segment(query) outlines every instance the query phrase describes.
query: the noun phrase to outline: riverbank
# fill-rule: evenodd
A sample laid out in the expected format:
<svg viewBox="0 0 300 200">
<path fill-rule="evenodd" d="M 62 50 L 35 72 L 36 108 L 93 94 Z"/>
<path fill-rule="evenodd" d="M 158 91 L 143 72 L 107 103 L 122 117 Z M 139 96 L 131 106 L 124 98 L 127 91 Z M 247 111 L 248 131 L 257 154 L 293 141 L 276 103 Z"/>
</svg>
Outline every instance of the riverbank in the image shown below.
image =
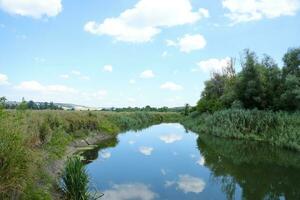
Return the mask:
<svg viewBox="0 0 300 200">
<path fill-rule="evenodd" d="M 213 114 L 201 114 L 197 112 L 192 113 L 187 117 L 183 119 L 182 124 L 187 128 L 195 132 L 200 133 L 208 134 L 220 137 L 234 139 L 252 140 L 256 141 L 265 142 L 275 146 L 281 147 L 293 150 L 300 151 L 300 113 L 276 112 L 270 111 L 248 110 L 240 110 L 237 109 L 233 110 L 226 110 L 214 112 Z"/>
<path fill-rule="evenodd" d="M 0 171 L 0 199 L 52 199 L 51 192 L 56 189 L 52 187 L 56 181 L 56 176 L 63 167 L 66 157 L 77 151 L 78 147 L 82 148 L 110 138 L 114 137 L 119 133 L 131 129 L 136 130 L 157 123 L 178 121 L 181 116 L 177 113 L 135 112 L 125 113 L 80 111 L 1 111 L 0 114 L 0 144 L 0 162 L 1 166 Z"/>
</svg>

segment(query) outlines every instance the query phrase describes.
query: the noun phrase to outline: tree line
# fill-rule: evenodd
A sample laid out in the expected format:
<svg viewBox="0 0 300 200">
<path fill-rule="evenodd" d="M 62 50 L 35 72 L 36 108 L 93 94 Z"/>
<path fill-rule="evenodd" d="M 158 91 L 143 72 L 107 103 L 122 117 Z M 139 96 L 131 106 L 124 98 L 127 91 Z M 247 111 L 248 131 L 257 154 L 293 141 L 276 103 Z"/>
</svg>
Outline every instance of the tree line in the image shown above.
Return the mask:
<svg viewBox="0 0 300 200">
<path fill-rule="evenodd" d="M 23 110 L 27 109 L 36 110 L 62 110 L 64 109 L 60 106 L 56 105 L 52 102 L 35 102 L 31 100 L 29 101 L 27 101 L 23 98 L 21 102 L 20 103 L 14 102 L 8 102 L 6 98 L 4 97 L 0 97 L 0 104 L 2 108 L 9 109 L 18 109 Z"/>
<path fill-rule="evenodd" d="M 262 59 L 259 59 L 255 52 L 248 50 L 244 50 L 241 60 L 241 71 L 237 73 L 234 67 L 234 59 L 231 60 L 225 68 L 223 68 L 221 72 L 213 72 L 210 80 L 206 81 L 204 90 L 201 94 L 201 98 L 197 103 L 196 109 L 200 112 L 214 112 L 220 110 L 231 108 L 269 110 L 277 111 L 281 110 L 288 111 L 295 111 L 300 109 L 300 48 L 290 48 L 283 57 L 283 66 L 279 67 L 277 63 L 268 55 L 264 55 Z"/>
</svg>

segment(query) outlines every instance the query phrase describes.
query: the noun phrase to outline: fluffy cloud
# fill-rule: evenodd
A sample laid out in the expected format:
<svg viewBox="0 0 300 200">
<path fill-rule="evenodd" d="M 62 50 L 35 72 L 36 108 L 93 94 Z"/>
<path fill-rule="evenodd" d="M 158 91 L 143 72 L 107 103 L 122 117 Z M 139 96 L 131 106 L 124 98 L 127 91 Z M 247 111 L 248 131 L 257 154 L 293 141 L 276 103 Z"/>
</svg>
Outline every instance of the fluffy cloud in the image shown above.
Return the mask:
<svg viewBox="0 0 300 200">
<path fill-rule="evenodd" d="M 201 8 L 197 11 L 193 11 L 190 0 L 140 0 L 133 8 L 123 11 L 118 17 L 110 18 L 106 18 L 101 24 L 94 21 L 90 21 L 85 24 L 84 30 L 90 33 L 100 35 L 108 35 L 114 37 L 116 40 L 128 42 L 134 42 L 138 43 L 151 41 L 154 36 L 161 32 L 161 28 L 170 27 L 187 24 L 191 24 L 196 22 L 203 18 L 208 17 L 210 13 L 205 9 Z"/>
<path fill-rule="evenodd" d="M 5 85 L 9 84 L 7 75 L 3 74 L 0 73 L 0 85 Z"/>
<path fill-rule="evenodd" d="M 153 78 L 155 76 L 152 70 L 146 70 L 144 71 L 140 74 L 141 79 L 142 78 Z"/>
<path fill-rule="evenodd" d="M 174 91 L 178 91 L 183 89 L 183 88 L 182 86 L 172 82 L 167 82 L 163 84 L 159 87 L 162 89 L 164 89 Z"/>
<path fill-rule="evenodd" d="M 60 75 L 60 78 L 65 79 L 69 79 L 70 77 L 70 75 L 72 75 L 77 77 L 82 80 L 90 80 L 90 77 L 86 75 L 82 75 L 82 73 L 80 71 L 76 70 L 72 70 L 69 76 L 68 74 L 64 74 Z"/>
<path fill-rule="evenodd" d="M 196 163 L 201 166 L 203 166 L 205 164 L 205 160 L 204 157 L 201 156 L 197 162 Z"/>
<path fill-rule="evenodd" d="M 188 175 L 179 175 L 179 177 L 178 181 L 166 181 L 165 185 L 166 187 L 170 187 L 174 185 L 176 185 L 178 189 L 182 190 L 185 193 L 199 193 L 203 191 L 205 187 L 206 184 L 205 183 L 202 179 Z"/>
<path fill-rule="evenodd" d="M 228 9 L 230 11 L 225 15 L 232 20 L 232 24 L 251 21 L 258 20 L 265 18 L 269 18 L 269 19 L 278 17 L 283 16 L 291 16 L 296 14 L 300 7 L 300 0 L 271 0 L 273 1 L 267 0 L 246 0 L 242 1 L 238 0 L 223 0 L 222 3 L 224 8 Z"/>
<path fill-rule="evenodd" d="M 108 72 L 112 72 L 113 70 L 113 69 L 112 65 L 104 65 L 103 70 L 104 71 Z"/>
<path fill-rule="evenodd" d="M 189 53 L 192 51 L 203 49 L 206 45 L 206 41 L 204 37 L 202 35 L 198 34 L 192 35 L 187 34 L 182 37 L 183 38 L 178 38 L 176 42 L 171 40 L 166 40 L 167 47 L 168 46 L 172 46 L 179 47 L 180 51 L 185 53 Z"/>
<path fill-rule="evenodd" d="M 0 3 L 0 8 L 5 11 L 11 14 L 19 15 L 23 16 L 27 16 L 35 18 L 40 18 L 44 16 L 52 17 L 57 15 L 62 11 L 62 7 L 61 0 L 1 0 Z"/>
<path fill-rule="evenodd" d="M 81 75 L 81 72 L 76 70 L 72 70 L 71 73 L 78 76 Z"/>
<path fill-rule="evenodd" d="M 101 152 L 100 155 L 102 158 L 107 159 L 111 157 L 111 153 L 109 152 L 103 151 L 105 152 Z"/>
<path fill-rule="evenodd" d="M 198 68 L 191 70 L 194 71 L 213 72 L 222 72 L 222 68 L 223 69 L 228 66 L 231 62 L 231 59 L 228 57 L 227 57 L 223 59 L 218 59 L 214 58 L 198 62 L 198 64 L 197 62 Z"/>
<path fill-rule="evenodd" d="M 164 51 L 161 56 L 164 57 L 166 57 L 168 54 L 168 52 L 166 51 Z"/>
<path fill-rule="evenodd" d="M 161 140 L 166 143 L 174 143 L 174 142 L 182 140 L 182 136 L 181 135 L 173 134 L 169 134 L 167 135 L 163 135 L 159 137 L 160 139 Z"/>
<path fill-rule="evenodd" d="M 107 97 L 107 91 L 105 90 L 97 90 L 99 91 L 89 93 L 85 93 L 82 95 L 88 98 L 86 99 L 96 99 L 100 100 L 104 98 L 106 95 Z"/>
<path fill-rule="evenodd" d="M 34 57 L 34 61 L 37 63 L 43 63 L 47 60 L 45 58 L 39 57 Z"/>
<path fill-rule="evenodd" d="M 60 78 L 64 79 L 68 79 L 69 77 L 69 75 L 67 74 L 63 74 L 59 76 L 61 77 Z"/>
<path fill-rule="evenodd" d="M 140 147 L 139 150 L 141 153 L 148 156 L 152 154 L 152 151 L 155 149 L 151 147 L 147 147 L 143 146 L 144 147 Z"/>
<path fill-rule="evenodd" d="M 90 80 L 90 77 L 85 75 L 83 76 L 81 76 L 80 79 L 83 80 Z"/>
<path fill-rule="evenodd" d="M 132 79 L 130 80 L 129 81 L 130 84 L 135 84 L 137 82 L 133 79 Z"/>
<path fill-rule="evenodd" d="M 103 200 L 127 200 L 131 199 L 148 200 L 152 200 L 156 198 L 157 196 L 157 194 L 150 190 L 150 189 L 147 185 L 139 183 L 136 183 L 132 184 L 127 184 L 113 185 L 112 189 L 110 189 L 102 192 L 106 195 L 102 196 Z"/>
<path fill-rule="evenodd" d="M 17 86 L 14 88 L 16 89 L 24 91 L 38 92 L 49 93 L 76 93 L 76 90 L 72 88 L 62 85 L 43 85 L 40 83 L 36 81 L 25 81 L 23 82 L 22 82 Z"/>
<path fill-rule="evenodd" d="M 184 192 L 185 193 L 193 192 L 194 193 L 199 193 L 203 191 L 205 187 L 205 183 L 202 179 L 188 175 L 180 175 L 179 178 L 178 184 L 178 188 Z"/>
</svg>

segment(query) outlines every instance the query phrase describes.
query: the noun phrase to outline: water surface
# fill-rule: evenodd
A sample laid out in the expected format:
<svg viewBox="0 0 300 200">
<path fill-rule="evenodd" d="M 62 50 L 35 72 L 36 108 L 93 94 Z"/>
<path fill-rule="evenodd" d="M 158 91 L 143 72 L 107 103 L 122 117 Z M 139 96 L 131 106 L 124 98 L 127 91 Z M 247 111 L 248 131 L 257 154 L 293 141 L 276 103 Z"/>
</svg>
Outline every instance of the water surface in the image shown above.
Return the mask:
<svg viewBox="0 0 300 200">
<path fill-rule="evenodd" d="M 90 175 L 92 183 L 90 189 L 96 188 L 105 194 L 101 199 L 118 200 L 152 200 L 161 199 L 165 200 L 198 199 L 247 199 L 251 200 L 268 199 L 300 199 L 300 158 L 298 153 L 288 151 L 271 147 L 265 144 L 216 138 L 208 135 L 200 135 L 187 131 L 179 124 L 161 124 L 139 131 L 129 131 L 121 134 L 115 139 L 110 140 L 102 144 L 96 149 L 83 153 L 87 160 L 87 169 Z"/>
</svg>

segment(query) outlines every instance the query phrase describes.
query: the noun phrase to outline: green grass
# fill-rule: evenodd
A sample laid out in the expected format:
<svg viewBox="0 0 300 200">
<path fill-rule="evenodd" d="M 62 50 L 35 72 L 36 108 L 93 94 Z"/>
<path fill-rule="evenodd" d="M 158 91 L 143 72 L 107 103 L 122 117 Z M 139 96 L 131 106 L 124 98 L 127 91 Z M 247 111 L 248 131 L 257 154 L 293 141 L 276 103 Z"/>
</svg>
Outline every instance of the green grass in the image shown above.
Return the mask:
<svg viewBox="0 0 300 200">
<path fill-rule="evenodd" d="M 66 166 L 62 176 L 62 186 L 61 186 L 63 193 L 65 199 L 70 200 L 88 200 L 93 199 L 93 195 L 89 192 L 88 183 L 89 185 L 89 178 L 84 165 L 81 161 L 79 156 L 76 156 L 69 158 L 66 164 Z"/>
<path fill-rule="evenodd" d="M 300 113 L 275 112 L 271 111 L 247 110 L 222 110 L 224 111 L 219 111 L 212 114 L 205 114 L 193 113 L 182 122 L 185 126 L 195 132 L 201 133 L 205 133 L 220 137 L 239 139 L 246 139 L 267 142 L 273 145 L 287 148 L 300 151 Z"/>
<path fill-rule="evenodd" d="M 49 177 L 45 170 L 47 165 L 55 160 L 62 158 L 68 145 L 77 138 L 84 138 L 92 134 L 101 133 L 109 134 L 115 136 L 119 133 L 131 129 L 136 130 L 153 124 L 157 124 L 163 122 L 174 122 L 179 120 L 180 116 L 178 113 L 134 112 L 123 112 L 118 113 L 112 112 L 88 111 L 33 111 L 29 110 L 13 111 L 0 110 L 0 199 L 51 199 L 51 193 L 54 180 L 53 177 Z"/>
</svg>

